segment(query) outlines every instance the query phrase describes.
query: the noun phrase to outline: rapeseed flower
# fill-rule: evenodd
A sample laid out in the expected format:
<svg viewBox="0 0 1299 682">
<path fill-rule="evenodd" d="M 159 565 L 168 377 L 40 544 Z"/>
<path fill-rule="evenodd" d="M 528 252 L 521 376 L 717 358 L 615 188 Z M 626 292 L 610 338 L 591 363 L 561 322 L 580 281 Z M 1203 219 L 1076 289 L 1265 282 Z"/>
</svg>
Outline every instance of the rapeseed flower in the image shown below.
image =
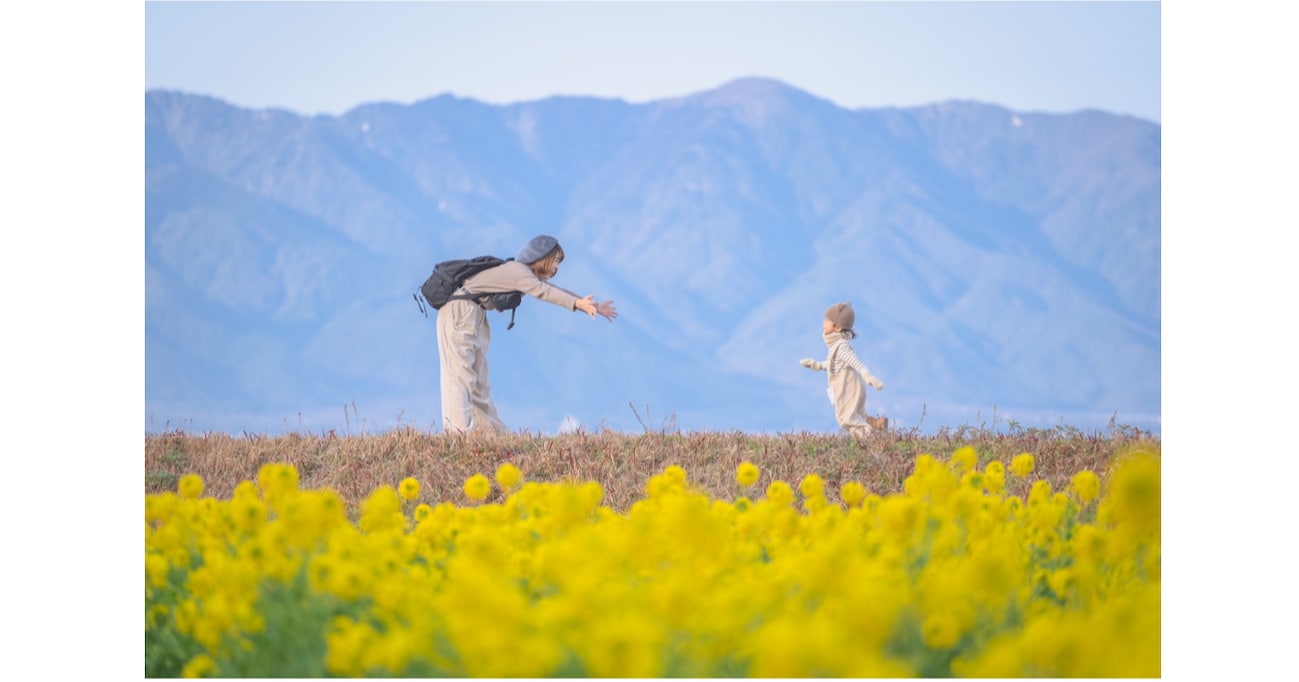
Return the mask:
<svg viewBox="0 0 1299 682">
<path fill-rule="evenodd" d="M 364 652 L 371 647 L 379 635 L 372 627 L 365 623 L 359 623 L 344 616 L 336 616 L 326 634 L 327 653 L 325 662 L 326 668 L 333 675 L 356 677 L 361 677 L 367 674 L 363 661 Z"/>
<path fill-rule="evenodd" d="M 779 505 L 787 505 L 792 504 L 794 497 L 793 491 L 789 484 L 780 480 L 776 480 L 768 485 L 766 492 L 766 498 L 772 502 Z"/>
<path fill-rule="evenodd" d="M 154 495 L 147 495 L 145 503 L 145 522 L 150 525 L 166 522 L 174 515 L 180 504 L 181 499 L 177 493 L 168 492 Z"/>
<path fill-rule="evenodd" d="M 866 496 L 867 492 L 861 483 L 854 481 L 848 481 L 841 487 L 840 496 L 844 503 L 851 507 L 860 507 Z"/>
<path fill-rule="evenodd" d="M 294 547 L 305 548 L 314 546 L 331 532 L 348 524 L 345 506 L 338 492 L 328 489 L 294 493 L 285 497 L 278 506 L 276 528 L 285 542 Z M 376 526 L 404 527 L 405 520 L 401 513 L 400 502 L 396 493 L 390 486 L 386 486 L 392 504 L 387 504 L 385 511 L 393 517 Z"/>
<path fill-rule="evenodd" d="M 590 639 L 577 645 L 590 666 L 589 676 L 608 678 L 643 678 L 663 676 L 659 653 L 662 649 L 664 634 L 651 619 L 637 618 L 630 614 L 620 614 L 613 617 L 606 617 L 600 625 L 587 634 Z"/>
<path fill-rule="evenodd" d="M 1033 472 L 1035 465 L 1034 456 L 1026 452 L 1018 455 L 1012 460 L 1011 467 L 1011 471 L 1016 475 L 1022 477 L 1026 477 Z"/>
<path fill-rule="evenodd" d="M 985 475 L 977 470 L 968 471 L 962 475 L 961 480 L 962 485 L 970 489 L 978 491 L 984 491 L 986 484 Z"/>
<path fill-rule="evenodd" d="M 646 497 L 649 499 L 658 499 L 674 491 L 680 490 L 680 486 L 675 479 L 671 478 L 664 474 L 657 474 L 650 477 L 646 485 Z"/>
<path fill-rule="evenodd" d="M 1058 598 L 1063 599 L 1067 598 L 1074 581 L 1074 572 L 1067 568 L 1062 568 L 1055 571 L 1048 573 L 1046 577 L 1046 582 L 1050 589 Z"/>
<path fill-rule="evenodd" d="M 470 500 L 481 501 L 487 497 L 490 492 L 491 484 L 487 477 L 479 473 L 477 473 L 465 480 L 463 491 Z"/>
<path fill-rule="evenodd" d="M 578 497 L 582 502 L 590 511 L 594 511 L 599 506 L 603 499 L 604 495 L 603 487 L 597 481 L 586 481 L 577 488 Z"/>
<path fill-rule="evenodd" d="M 744 461 L 737 467 L 736 474 L 736 479 L 738 484 L 743 487 L 748 487 L 753 485 L 757 482 L 760 473 L 758 467 L 750 461 Z"/>
<path fill-rule="evenodd" d="M 201 653 L 189 660 L 184 666 L 181 673 L 181 677 L 186 678 L 201 678 L 209 675 L 215 668 L 215 661 L 209 654 Z"/>
<path fill-rule="evenodd" d="M 1038 480 L 1024 498 L 1001 493 L 994 480 L 1008 474 L 1002 462 L 990 462 L 981 475 L 965 454 L 941 463 L 926 455 L 899 494 L 873 495 L 856 481 L 842 484 L 839 505 L 792 505 L 796 494 L 823 502 L 827 483 L 816 472 L 803 475 L 797 491 L 784 481 L 771 481 L 764 499 L 714 499 L 686 486 L 685 469 L 664 469 L 625 515 L 603 505 L 603 490 L 597 482 L 523 483 L 499 505 L 418 504 L 413 525 L 402 515 L 404 491 L 382 486 L 367 498 L 354 525 L 334 491 L 298 491 L 292 467 L 277 465 L 260 478 L 263 494 L 241 483 L 230 502 L 167 493 L 146 496 L 146 677 L 222 675 L 437 677 L 948 677 L 953 676 L 1158 677 L 1160 657 L 1159 456 L 1147 453 L 1124 458 L 1102 483 L 1075 475 L 1067 496 Z M 346 613 L 322 628 L 319 621 L 286 630 L 284 608 L 305 614 Z M 268 652 L 265 633 L 280 632 L 303 645 L 301 651 Z M 464 482 L 469 500 L 487 500 L 493 482 L 478 474 Z M 1076 512 L 1091 488 L 1099 504 L 1092 524 Z M 153 650 L 175 640 L 187 643 L 182 651 Z M 501 466 L 495 480 L 506 490 L 510 483 Z M 291 604 L 272 597 L 291 590 Z"/>
<path fill-rule="evenodd" d="M 1005 483 L 1005 468 L 1002 462 L 994 460 L 988 463 L 984 470 L 983 484 L 986 491 L 993 495 L 1000 495 L 1004 489 Z"/>
<path fill-rule="evenodd" d="M 1114 472 L 1111 476 L 1105 516 L 1125 525 L 1138 535 L 1152 529 L 1157 530 L 1160 525 L 1161 503 L 1161 474 L 1159 457 L 1148 452 L 1139 451 L 1121 456 L 1114 466 Z"/>
<path fill-rule="evenodd" d="M 258 477 L 258 484 L 266 501 L 274 505 L 287 496 L 298 490 L 299 482 L 298 472 L 294 466 L 284 463 L 266 463 L 259 470 Z"/>
<path fill-rule="evenodd" d="M 523 476 L 521 470 L 511 463 L 506 462 L 498 466 L 495 473 L 495 479 L 502 489 L 508 493 L 513 491 L 521 483 Z"/>
<path fill-rule="evenodd" d="M 153 553 L 146 553 L 145 570 L 146 568 L 146 582 L 148 586 L 158 588 L 166 587 L 167 583 L 167 574 L 169 570 L 169 565 L 165 557 L 159 554 Z"/>
<path fill-rule="evenodd" d="M 890 541 L 900 546 L 905 546 L 924 514 L 924 503 L 919 499 L 903 496 L 889 496 L 882 501 L 878 510 L 878 515 L 881 527 L 888 535 Z"/>
<path fill-rule="evenodd" d="M 178 484 L 178 490 L 179 494 L 183 499 L 192 500 L 196 500 L 202 495 L 204 488 L 204 483 L 201 477 L 196 474 L 188 474 L 181 477 Z"/>
<path fill-rule="evenodd" d="M 931 614 L 926 617 L 921 627 L 922 638 L 926 645 L 933 649 L 943 650 L 952 648 L 957 644 L 962 633 L 961 623 L 949 612 L 945 611 Z"/>
<path fill-rule="evenodd" d="M 1052 489 L 1049 481 L 1045 480 L 1038 480 L 1033 483 L 1030 489 L 1027 499 L 1027 503 L 1030 507 L 1044 504 L 1049 501 L 1052 495 Z"/>
<path fill-rule="evenodd" d="M 378 532 L 386 530 L 400 530 L 404 528 L 406 521 L 398 494 L 391 486 L 384 485 L 375 489 L 363 503 L 359 525 L 362 530 L 369 533 Z"/>
<path fill-rule="evenodd" d="M 418 523 L 430 517 L 433 512 L 433 508 L 426 503 L 420 503 L 415 509 L 413 513 L 413 517 L 416 523 Z"/>
<path fill-rule="evenodd" d="M 232 494 L 232 500 L 251 499 L 256 499 L 261 498 L 256 485 L 251 481 L 245 480 L 240 482 L 235 488 Z"/>
<path fill-rule="evenodd" d="M 1089 470 L 1084 470 L 1074 475 L 1071 481 L 1071 487 L 1077 500 L 1082 504 L 1086 505 L 1099 497 L 1100 491 L 1100 481 L 1096 474 Z"/>
<path fill-rule="evenodd" d="M 257 498 L 242 497 L 233 499 L 228 505 L 232 520 L 237 528 L 246 533 L 254 533 L 264 526 L 268 518 L 268 513 L 265 503 Z"/>
<path fill-rule="evenodd" d="M 1024 508 L 1024 503 L 1022 499 L 1015 496 L 1004 498 L 1002 505 L 1004 510 L 1011 518 L 1017 518 Z"/>
<path fill-rule="evenodd" d="M 800 491 L 804 497 L 809 498 L 819 497 L 823 496 L 825 487 L 823 479 L 819 475 L 813 474 L 805 475 L 800 484 Z"/>
<path fill-rule="evenodd" d="M 950 465 L 957 469 L 958 473 L 973 471 L 977 468 L 978 457 L 977 452 L 974 447 L 968 445 L 957 449 L 953 454 L 949 462 Z"/>
<path fill-rule="evenodd" d="M 401 481 L 398 488 L 398 492 L 401 499 L 408 501 L 418 499 L 421 487 L 417 479 L 411 477 L 407 477 Z"/>
</svg>

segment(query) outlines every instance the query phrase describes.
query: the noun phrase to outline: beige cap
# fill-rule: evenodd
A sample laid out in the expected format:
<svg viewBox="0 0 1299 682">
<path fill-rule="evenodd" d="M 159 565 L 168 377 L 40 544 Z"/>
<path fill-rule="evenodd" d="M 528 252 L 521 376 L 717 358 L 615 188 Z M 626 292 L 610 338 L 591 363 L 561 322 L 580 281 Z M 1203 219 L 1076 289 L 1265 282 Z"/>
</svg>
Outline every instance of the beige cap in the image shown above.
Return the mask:
<svg viewBox="0 0 1299 682">
<path fill-rule="evenodd" d="M 825 318 L 837 327 L 844 330 L 852 330 L 855 319 L 855 313 L 849 301 L 842 303 L 837 303 L 829 307 L 825 314 Z"/>
</svg>

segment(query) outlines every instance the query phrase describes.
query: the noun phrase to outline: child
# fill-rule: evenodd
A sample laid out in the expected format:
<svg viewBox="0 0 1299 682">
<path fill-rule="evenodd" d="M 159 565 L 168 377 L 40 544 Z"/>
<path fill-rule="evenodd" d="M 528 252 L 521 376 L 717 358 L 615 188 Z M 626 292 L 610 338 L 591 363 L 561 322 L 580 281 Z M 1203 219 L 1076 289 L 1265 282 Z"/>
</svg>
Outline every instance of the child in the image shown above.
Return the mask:
<svg viewBox="0 0 1299 682">
<path fill-rule="evenodd" d="M 441 398 L 444 432 L 483 431 L 505 433 L 509 430 L 499 417 L 491 398 L 487 359 L 491 335 L 485 311 L 492 308 L 491 296 L 477 300 L 451 299 L 439 310 L 436 322 L 441 374 Z M 586 312 L 593 320 L 598 313 L 611 322 L 618 315 L 611 301 L 595 302 L 592 295 L 582 297 L 547 282 L 555 276 L 565 253 L 553 236 L 539 235 L 531 240 L 515 259 L 483 271 L 466 279 L 460 291 L 469 295 L 518 291 L 569 310 Z"/>
<path fill-rule="evenodd" d="M 824 363 L 808 358 L 799 361 L 802 366 L 818 371 L 825 370 L 828 374 L 828 394 L 834 407 L 836 419 L 840 426 L 856 437 L 867 437 L 877 429 L 887 429 L 887 419 L 868 417 L 865 411 L 866 385 L 870 385 L 878 391 L 883 391 L 884 383 L 872 374 L 856 355 L 849 342 L 856 335 L 852 328 L 855 321 L 855 314 L 849 302 L 832 304 L 827 310 L 823 322 L 823 338 L 828 348 L 828 356 Z"/>
</svg>

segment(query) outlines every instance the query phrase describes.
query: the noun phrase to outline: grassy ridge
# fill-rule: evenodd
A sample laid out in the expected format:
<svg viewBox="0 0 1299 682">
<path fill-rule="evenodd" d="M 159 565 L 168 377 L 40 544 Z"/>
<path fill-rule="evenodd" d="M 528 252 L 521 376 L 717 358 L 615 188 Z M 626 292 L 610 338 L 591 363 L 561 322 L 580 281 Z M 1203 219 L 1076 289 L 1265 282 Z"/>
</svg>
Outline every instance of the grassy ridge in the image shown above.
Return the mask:
<svg viewBox="0 0 1299 682">
<path fill-rule="evenodd" d="M 686 469 L 690 483 L 714 498 L 732 500 L 741 495 L 758 498 L 773 480 L 784 480 L 796 489 L 803 476 L 815 473 L 825 479 L 827 496 L 836 503 L 841 484 L 855 480 L 879 496 L 900 492 L 917 456 L 927 453 L 946 460 L 957 447 L 974 446 L 979 456 L 979 468 L 996 459 L 1008 465 L 1019 452 L 1034 454 L 1037 469 L 1028 479 L 1007 478 L 1008 493 L 1025 497 L 1034 480 L 1047 480 L 1054 490 L 1063 490 L 1076 472 L 1087 469 L 1103 476 L 1115 456 L 1135 446 L 1159 451 L 1160 438 L 1126 426 L 1088 434 L 1065 426 L 1050 430 L 1012 428 L 1004 433 L 965 427 L 929 435 L 894 431 L 859 442 L 844 434 L 797 433 L 761 435 L 738 432 L 696 432 L 631 434 L 611 432 L 539 436 L 523 433 L 487 436 L 448 435 L 403 428 L 372 435 L 335 436 L 292 433 L 278 436 L 166 433 L 145 436 L 145 493 L 174 491 L 180 476 L 193 473 L 204 478 L 205 495 L 228 500 L 238 482 L 255 479 L 263 463 L 290 463 L 298 470 L 302 489 L 332 488 L 340 494 L 352 513 L 373 490 L 383 485 L 395 487 L 408 476 L 421 483 L 420 502 L 467 504 L 462 483 L 476 472 L 491 478 L 499 465 L 508 462 L 520 468 L 528 481 L 594 480 L 604 487 L 604 505 L 623 512 L 642 496 L 649 478 L 673 463 Z M 736 467 L 747 459 L 758 466 L 762 474 L 755 487 L 741 490 L 735 481 Z M 495 489 L 486 502 L 501 502 L 501 492 Z"/>
</svg>

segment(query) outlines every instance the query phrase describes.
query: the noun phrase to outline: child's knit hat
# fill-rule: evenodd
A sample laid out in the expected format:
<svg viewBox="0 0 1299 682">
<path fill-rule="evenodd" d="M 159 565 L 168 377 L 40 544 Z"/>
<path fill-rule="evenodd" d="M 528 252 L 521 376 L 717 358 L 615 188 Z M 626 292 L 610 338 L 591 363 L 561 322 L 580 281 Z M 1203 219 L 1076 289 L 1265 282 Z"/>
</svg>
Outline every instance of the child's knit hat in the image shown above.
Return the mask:
<svg viewBox="0 0 1299 682">
<path fill-rule="evenodd" d="M 855 313 L 849 302 L 832 304 L 826 311 L 825 318 L 837 327 L 846 330 L 852 330 L 855 320 Z"/>
</svg>

